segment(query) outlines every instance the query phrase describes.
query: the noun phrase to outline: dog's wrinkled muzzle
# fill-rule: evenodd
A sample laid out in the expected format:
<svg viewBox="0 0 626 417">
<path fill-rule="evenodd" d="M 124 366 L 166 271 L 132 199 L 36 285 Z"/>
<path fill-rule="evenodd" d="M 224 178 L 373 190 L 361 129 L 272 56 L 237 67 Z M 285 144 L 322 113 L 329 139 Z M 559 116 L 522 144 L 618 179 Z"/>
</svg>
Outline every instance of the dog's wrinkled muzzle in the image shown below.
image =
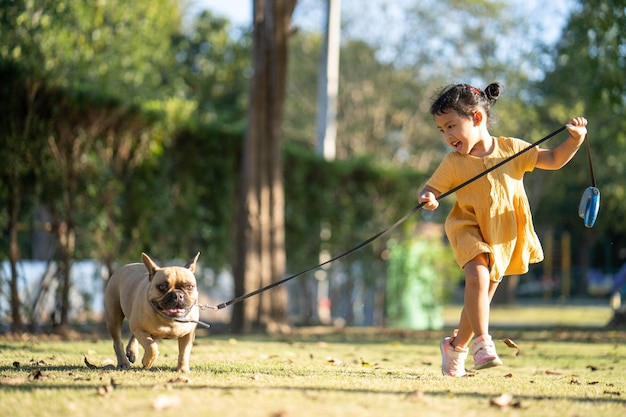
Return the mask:
<svg viewBox="0 0 626 417">
<path fill-rule="evenodd" d="M 186 308 L 187 307 L 177 305 L 173 306 L 161 306 L 158 302 L 154 301 L 149 301 L 154 310 L 161 315 L 167 318 L 174 319 L 179 319 L 188 316 L 191 311 L 193 306 Z"/>
<path fill-rule="evenodd" d="M 172 308 L 168 309 L 160 309 L 161 313 L 168 317 L 177 318 L 185 317 L 188 313 L 189 313 L 190 309 L 180 308 Z"/>
</svg>

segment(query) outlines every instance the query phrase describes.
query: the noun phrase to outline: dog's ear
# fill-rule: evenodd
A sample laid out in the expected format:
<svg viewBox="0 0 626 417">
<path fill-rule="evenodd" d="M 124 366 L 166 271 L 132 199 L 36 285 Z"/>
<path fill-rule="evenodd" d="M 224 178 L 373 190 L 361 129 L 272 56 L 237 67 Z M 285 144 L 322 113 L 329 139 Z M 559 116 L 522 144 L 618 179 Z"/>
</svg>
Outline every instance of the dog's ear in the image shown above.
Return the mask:
<svg viewBox="0 0 626 417">
<path fill-rule="evenodd" d="M 142 257 L 144 265 L 147 267 L 149 275 L 149 280 L 151 281 L 155 274 L 160 268 L 159 267 L 147 254 L 143 253 L 142 252 Z"/>
<path fill-rule="evenodd" d="M 185 268 L 187 268 L 193 273 L 195 273 L 195 270 L 198 258 L 199 258 L 200 252 L 198 252 L 193 259 L 188 262 L 185 266 Z"/>
</svg>

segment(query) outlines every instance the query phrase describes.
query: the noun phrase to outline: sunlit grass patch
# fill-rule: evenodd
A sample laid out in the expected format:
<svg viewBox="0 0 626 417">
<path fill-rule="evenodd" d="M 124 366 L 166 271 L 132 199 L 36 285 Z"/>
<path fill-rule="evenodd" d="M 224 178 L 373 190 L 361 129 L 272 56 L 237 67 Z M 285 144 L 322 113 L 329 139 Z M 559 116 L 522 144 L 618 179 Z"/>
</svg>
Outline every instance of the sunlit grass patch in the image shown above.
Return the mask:
<svg viewBox="0 0 626 417">
<path fill-rule="evenodd" d="M 439 341 L 445 332 L 417 332 L 389 329 L 331 328 L 301 329 L 292 335 L 276 337 L 258 335 L 242 336 L 200 334 L 192 350 L 190 375 L 175 372 L 177 349 L 175 340 L 160 343 L 161 354 L 154 369 L 111 370 L 114 356 L 111 342 L 107 339 L 61 341 L 42 337 L 25 337 L 18 340 L 0 339 L 0 403 L 6 416 L 91 416 L 95 415 L 174 416 L 202 413 L 223 416 L 262 416 L 436 416 L 458 414 L 461 409 L 464 416 L 533 416 L 625 416 L 626 410 L 626 334 L 622 331 L 606 331 L 601 328 L 522 329 L 516 326 L 494 330 L 494 335 L 504 366 L 473 373 L 468 377 L 456 379 L 441 376 Z M 509 337 L 519 349 L 520 355 L 502 341 Z"/>
</svg>

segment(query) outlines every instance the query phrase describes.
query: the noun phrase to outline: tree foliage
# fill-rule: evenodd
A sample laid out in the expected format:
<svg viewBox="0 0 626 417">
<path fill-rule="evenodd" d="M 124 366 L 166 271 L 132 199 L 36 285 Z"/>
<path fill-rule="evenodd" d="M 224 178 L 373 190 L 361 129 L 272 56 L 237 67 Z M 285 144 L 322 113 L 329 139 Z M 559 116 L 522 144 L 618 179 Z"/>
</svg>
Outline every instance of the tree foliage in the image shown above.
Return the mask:
<svg viewBox="0 0 626 417">
<path fill-rule="evenodd" d="M 537 138 L 545 130 L 528 131 L 537 115 L 529 96 L 533 93 L 531 81 L 538 78 L 548 66 L 546 43 L 541 37 L 543 21 L 533 17 L 537 10 L 527 10 L 514 1 L 407 1 L 401 3 L 375 2 L 365 9 L 351 2 L 344 3 L 344 17 L 340 69 L 337 156 L 346 158 L 370 154 L 379 162 L 407 165 L 424 172 L 431 172 L 447 151 L 428 111 L 431 100 L 443 85 L 460 82 L 471 82 L 482 88 L 495 79 L 505 84 L 505 94 L 496 109 L 497 121 L 494 132 L 526 138 Z M 293 39 L 285 129 L 286 140 L 309 144 L 313 150 L 315 138 L 316 86 L 321 37 L 317 34 L 300 31 Z M 396 23 L 400 16 L 404 24 Z"/>
<path fill-rule="evenodd" d="M 68 0 L 42 0 L 28 1 L 19 0 L 3 3 L 2 12 L 7 37 L 0 48 L 0 56 L 5 60 L 18 60 L 25 72 L 38 79 L 46 79 L 50 84 L 71 90 L 83 90 L 97 91 L 100 95 L 140 99 L 175 95 L 185 90 L 177 77 L 168 79 L 172 68 L 173 58 L 170 42 L 171 34 L 179 29 L 181 16 L 178 1 L 172 0 L 139 1 L 130 3 L 119 0 L 109 0 L 105 2 L 79 2 Z"/>
<path fill-rule="evenodd" d="M 601 207 L 597 223 L 592 230 L 581 229 L 580 221 L 575 212 L 581 193 L 591 182 L 585 147 L 581 148 L 574 160 L 559 172 L 542 177 L 544 194 L 551 197 L 540 205 L 540 214 L 556 228 L 575 232 L 574 240 L 584 259 L 593 248 L 591 264 L 608 272 L 617 267 L 626 260 L 623 250 L 625 246 L 626 223 L 615 220 L 626 218 L 626 212 L 623 203 L 626 193 L 626 189 L 621 179 L 626 170 L 626 112 L 626 36 L 623 29 L 626 25 L 626 1 L 620 0 L 609 3 L 598 1 L 581 1 L 570 17 L 555 51 L 554 68 L 538 86 L 544 95 L 543 120 L 555 125 L 565 122 L 575 115 L 585 115 L 589 121 L 588 140 L 595 165 L 596 180 L 601 193 Z"/>
<path fill-rule="evenodd" d="M 181 73 L 189 92 L 189 97 L 197 102 L 196 122 L 208 125 L 217 125 L 222 129 L 232 132 L 240 133 L 244 131 L 248 101 L 248 87 L 251 70 L 250 65 L 251 38 L 249 33 L 244 32 L 237 38 L 233 38 L 231 25 L 228 20 L 214 16 L 208 11 L 203 11 L 195 19 L 189 32 L 181 33 L 174 37 L 173 46 L 176 52 L 176 59 L 181 68 Z"/>
<path fill-rule="evenodd" d="M 185 258 L 200 250 L 202 263 L 217 270 L 241 261 L 233 245 L 244 139 L 249 123 L 252 33 L 234 31 L 229 22 L 206 12 L 196 16 L 188 30 L 183 31 L 178 0 L 82 2 L 66 0 L 18 0 L 0 2 L 0 129 L 0 224 L 6 244 L 0 247 L 0 255 L 15 264 L 33 250 L 33 230 L 52 235 L 56 260 L 62 260 L 61 297 L 67 297 L 72 258 L 92 257 L 109 266 L 136 260 L 142 250 L 160 259 Z M 492 132 L 536 141 L 576 114 L 585 114 L 590 121 L 590 138 L 602 200 L 601 215 L 593 230 L 584 230 L 576 212 L 579 197 L 589 180 L 583 149 L 568 166 L 557 172 L 529 174 L 527 184 L 538 232 L 569 230 L 579 253 L 593 253 L 591 264 L 609 267 L 625 246 L 623 198 L 625 99 L 624 2 L 581 1 L 569 19 L 557 48 L 551 52 L 540 40 L 541 26 L 512 1 L 410 1 L 385 3 L 387 11 L 359 4 L 345 15 L 340 74 L 338 161 L 331 163 L 314 154 L 317 70 L 321 36 L 307 31 L 291 32 L 285 106 L 271 110 L 285 113 L 280 130 L 286 144 L 271 149 L 275 162 L 284 158 L 286 263 L 288 272 L 297 272 L 317 261 L 321 247 L 335 256 L 392 224 L 415 205 L 415 193 L 446 151 L 427 110 L 432 96 L 443 83 L 471 82 L 480 87 L 495 78 L 505 84 L 505 94 L 495 109 L 498 120 Z M 423 215 L 419 213 L 391 234 L 332 266 L 339 281 L 333 294 L 346 300 L 363 284 L 371 294 L 383 292 L 388 236 L 401 240 L 413 234 Z M 13 304 L 12 322 L 17 325 L 24 310 L 18 296 L 19 272 L 14 267 L 9 281 Z M 321 242 L 320 221 L 330 224 L 333 235 Z M 393 20 L 399 13 L 412 30 L 401 32 Z M 35 215 L 44 207 L 50 217 L 44 221 Z M 442 221 L 446 211 L 443 207 L 432 220 Z M 395 39 L 395 43 L 383 45 L 381 39 Z"/>
<path fill-rule="evenodd" d="M 152 144 L 162 143 L 164 131 L 157 128 L 149 110 L 141 110 L 139 105 L 154 106 L 145 100 L 169 96 L 158 68 L 165 70 L 173 61 L 169 44 L 171 25 L 163 20 L 178 14 L 160 14 L 166 6 L 174 13 L 178 10 L 175 2 L 135 2 L 132 8 L 112 2 L 93 4 L 76 2 L 16 1 L 2 6 L 0 18 L 0 27 L 5 40 L 0 48 L 0 66 L 6 75 L 3 101 L 11 111 L 3 112 L 3 124 L 7 125 L 6 149 L 16 152 L 6 155 L 9 190 L 3 196 L 10 205 L 7 228 L 13 246 L 17 220 L 28 222 L 30 210 L 23 203 L 26 189 L 33 188 L 32 204 L 45 209 L 53 218 L 45 227 L 54 237 L 59 263 L 60 301 L 59 324 L 66 325 L 68 321 L 71 262 L 77 256 L 86 256 L 91 242 L 100 242 L 93 255 L 110 261 L 122 246 L 119 241 L 124 232 L 116 233 L 120 218 L 114 198 L 128 176 L 128 170 L 153 150 Z M 34 164 L 16 170 L 17 154 Z M 109 233 L 105 239 L 98 239 L 98 230 Z M 11 285 L 18 279 L 12 267 Z M 11 256 L 12 266 L 19 259 Z M 13 146 L 22 143 L 21 149 Z"/>
</svg>

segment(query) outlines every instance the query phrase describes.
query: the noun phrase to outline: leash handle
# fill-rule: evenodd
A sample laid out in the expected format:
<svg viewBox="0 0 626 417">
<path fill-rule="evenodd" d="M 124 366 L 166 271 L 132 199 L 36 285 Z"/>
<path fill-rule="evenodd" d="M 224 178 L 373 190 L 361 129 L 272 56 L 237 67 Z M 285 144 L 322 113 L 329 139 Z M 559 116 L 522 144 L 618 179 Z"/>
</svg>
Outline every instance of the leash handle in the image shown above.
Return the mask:
<svg viewBox="0 0 626 417">
<path fill-rule="evenodd" d="M 380 237 L 388 233 L 405 221 L 416 212 L 423 207 L 424 203 L 419 203 L 401 218 L 392 225 L 380 232 L 374 235 L 356 246 L 320 264 L 308 268 L 300 272 L 287 277 L 251 292 L 237 297 L 216 306 L 202 306 L 208 308 L 215 310 L 220 310 L 234 304 L 242 301 L 283 284 L 295 278 L 324 266 L 358 251 Z M 439 196 L 438 201 L 450 195 L 512 160 L 518 156 L 530 150 L 565 130 L 567 126 L 563 126 L 550 134 L 500 162 Z"/>
</svg>

